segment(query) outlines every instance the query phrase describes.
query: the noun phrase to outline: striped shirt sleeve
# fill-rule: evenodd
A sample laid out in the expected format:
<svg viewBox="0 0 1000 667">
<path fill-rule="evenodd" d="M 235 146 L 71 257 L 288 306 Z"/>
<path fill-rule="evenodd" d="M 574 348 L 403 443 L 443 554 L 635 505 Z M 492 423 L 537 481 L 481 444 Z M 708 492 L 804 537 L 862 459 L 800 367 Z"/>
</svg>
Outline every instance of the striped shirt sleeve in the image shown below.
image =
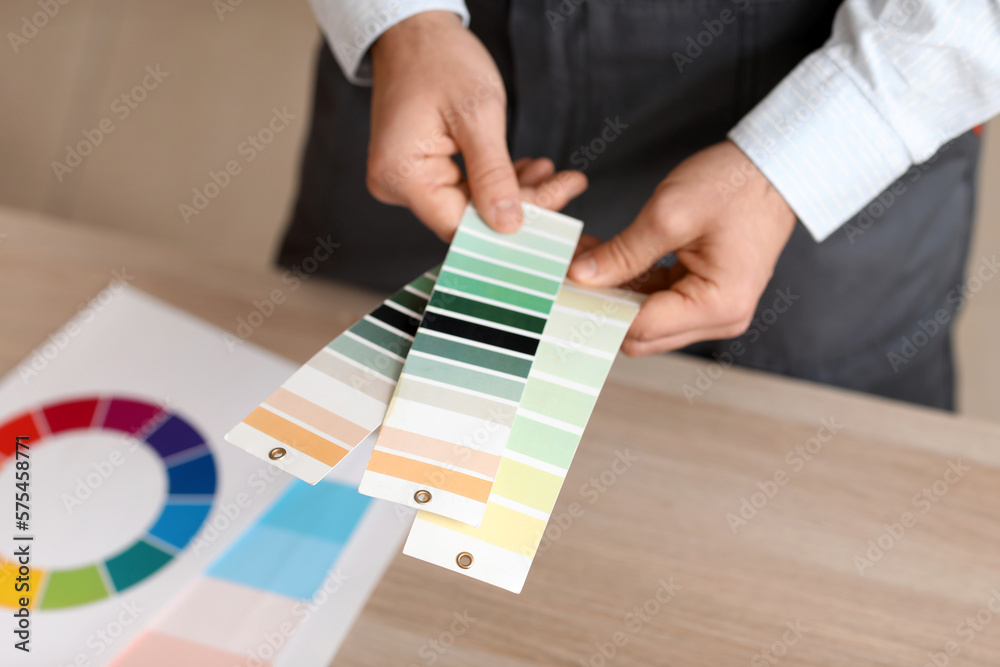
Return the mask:
<svg viewBox="0 0 1000 667">
<path fill-rule="evenodd" d="M 349 81 L 359 85 L 371 85 L 371 71 L 368 51 L 375 40 L 391 27 L 405 19 L 422 12 L 437 10 L 451 11 L 460 16 L 465 26 L 469 26 L 469 14 L 463 0 L 309 0 L 322 30 L 339 64 Z"/>
<path fill-rule="evenodd" d="M 728 133 L 730 138 L 748 155 L 783 196 L 816 240 L 822 241 L 907 170 L 910 165 L 926 161 L 946 142 L 1000 112 L 1000 2 L 983 0 L 846 0 L 837 12 L 830 41 L 808 57 Z"/>
</svg>

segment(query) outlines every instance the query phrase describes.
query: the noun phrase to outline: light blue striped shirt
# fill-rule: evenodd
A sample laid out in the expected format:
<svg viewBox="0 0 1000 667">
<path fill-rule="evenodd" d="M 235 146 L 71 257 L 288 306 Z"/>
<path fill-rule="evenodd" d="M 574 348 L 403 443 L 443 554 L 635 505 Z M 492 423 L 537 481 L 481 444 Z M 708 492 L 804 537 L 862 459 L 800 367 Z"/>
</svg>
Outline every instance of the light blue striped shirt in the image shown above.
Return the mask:
<svg viewBox="0 0 1000 667">
<path fill-rule="evenodd" d="M 913 165 L 927 160 L 946 142 L 1000 112 L 1000 0 L 845 0 L 837 13 L 830 40 L 801 63 L 729 132 L 729 137 L 749 156 L 786 200 L 817 241 L 825 239 Z M 350 80 L 363 85 L 371 77 L 365 54 L 374 40 L 392 25 L 419 12 L 435 9 L 456 12 L 468 26 L 469 14 L 462 0 L 310 0 L 340 65 Z"/>
</svg>

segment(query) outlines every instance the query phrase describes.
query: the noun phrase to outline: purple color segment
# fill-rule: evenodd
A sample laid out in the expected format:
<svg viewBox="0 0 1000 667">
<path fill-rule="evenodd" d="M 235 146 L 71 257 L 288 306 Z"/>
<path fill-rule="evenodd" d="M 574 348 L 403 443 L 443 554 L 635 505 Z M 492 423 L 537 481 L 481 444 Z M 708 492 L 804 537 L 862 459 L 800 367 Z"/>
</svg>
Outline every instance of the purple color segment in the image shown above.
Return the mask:
<svg viewBox="0 0 1000 667">
<path fill-rule="evenodd" d="M 160 407 L 145 402 L 116 398 L 110 402 L 103 424 L 103 428 L 118 430 L 130 434 L 138 434 L 140 438 L 145 434 L 152 432 L 162 420 L 163 411 Z"/>
<path fill-rule="evenodd" d="M 171 415 L 159 428 L 144 440 L 151 446 L 164 458 L 204 444 L 205 440 L 197 431 L 186 422 L 175 415 Z"/>
</svg>

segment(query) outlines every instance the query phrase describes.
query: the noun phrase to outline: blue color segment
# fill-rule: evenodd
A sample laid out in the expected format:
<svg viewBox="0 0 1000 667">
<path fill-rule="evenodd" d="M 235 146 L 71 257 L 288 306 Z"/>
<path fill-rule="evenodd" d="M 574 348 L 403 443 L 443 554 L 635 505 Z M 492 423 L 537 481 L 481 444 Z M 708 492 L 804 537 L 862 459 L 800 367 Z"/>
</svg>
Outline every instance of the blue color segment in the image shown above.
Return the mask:
<svg viewBox="0 0 1000 667">
<path fill-rule="evenodd" d="M 356 488 L 335 482 L 321 482 L 313 486 L 296 479 L 259 521 L 248 529 L 208 570 L 209 576 L 303 600 L 311 599 L 336 563 L 342 549 L 361 520 L 372 499 L 357 492 Z"/>
<path fill-rule="evenodd" d="M 181 550 L 196 535 L 211 508 L 211 504 L 177 504 L 169 503 L 164 508 L 155 525 L 149 530 L 149 534 Z"/>
<path fill-rule="evenodd" d="M 204 439 L 192 426 L 182 419 L 173 414 L 150 435 L 146 438 L 146 442 L 155 449 L 162 458 L 199 446 L 205 443 Z"/>
<path fill-rule="evenodd" d="M 343 544 L 315 538 L 271 526 L 258 524 L 240 538 L 207 572 L 210 576 L 301 600 L 311 600 L 334 565 L 342 549 Z"/>
<path fill-rule="evenodd" d="M 364 512 L 373 499 L 359 493 L 356 488 L 334 482 L 323 482 L 313 485 L 296 480 L 262 518 L 260 523 L 336 542 L 346 542 Z"/>
<path fill-rule="evenodd" d="M 216 487 L 216 469 L 211 453 L 207 453 L 203 456 L 168 468 L 168 477 L 169 481 L 168 494 L 214 494 Z"/>
</svg>

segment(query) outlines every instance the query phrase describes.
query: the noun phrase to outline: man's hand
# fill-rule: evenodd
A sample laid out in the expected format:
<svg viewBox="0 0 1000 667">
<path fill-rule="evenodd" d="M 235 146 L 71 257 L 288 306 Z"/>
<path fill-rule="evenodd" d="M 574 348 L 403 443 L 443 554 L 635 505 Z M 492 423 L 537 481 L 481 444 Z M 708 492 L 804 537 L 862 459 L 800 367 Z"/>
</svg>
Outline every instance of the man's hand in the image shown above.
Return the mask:
<svg viewBox="0 0 1000 667">
<path fill-rule="evenodd" d="M 506 94 L 499 71 L 483 44 L 450 12 L 430 11 L 408 18 L 386 31 L 372 46 L 373 85 L 367 185 L 374 198 L 386 203 L 406 206 L 443 240 L 451 240 L 470 197 L 488 225 L 501 232 L 515 232 L 522 223 L 521 200 L 527 200 L 557 211 L 586 188 L 586 179 L 581 172 L 569 171 L 556 174 L 549 160 L 520 161 L 516 170 L 506 146 Z M 464 159 L 468 181 L 451 157 L 460 152 Z"/>
<path fill-rule="evenodd" d="M 702 150 L 680 164 L 663 180 L 633 223 L 604 245 L 592 237 L 584 237 L 568 276 L 586 286 L 612 286 L 631 282 L 630 287 L 651 293 L 629 331 L 621 350 L 633 357 L 680 348 L 696 341 L 734 337 L 746 331 L 781 252 L 793 230 L 797 218 L 783 198 L 736 145 L 729 140 Z M 648 271 L 659 258 L 673 251 L 679 261 L 672 268 Z"/>
</svg>

